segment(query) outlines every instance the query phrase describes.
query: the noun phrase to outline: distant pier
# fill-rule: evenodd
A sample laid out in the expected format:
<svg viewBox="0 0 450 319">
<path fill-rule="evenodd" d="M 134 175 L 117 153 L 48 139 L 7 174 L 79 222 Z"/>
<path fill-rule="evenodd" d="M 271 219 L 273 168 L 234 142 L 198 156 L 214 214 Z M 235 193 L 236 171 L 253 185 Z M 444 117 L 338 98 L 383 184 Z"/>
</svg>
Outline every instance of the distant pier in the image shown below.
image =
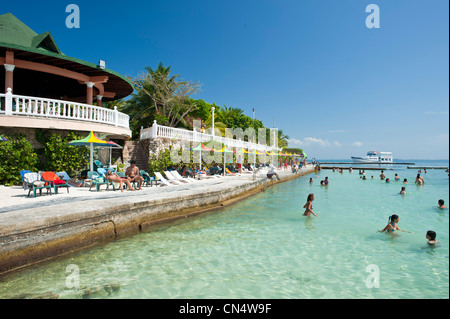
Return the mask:
<svg viewBox="0 0 450 319">
<path fill-rule="evenodd" d="M 348 170 L 351 168 L 354 170 L 393 170 L 393 168 L 389 168 L 371 167 L 354 167 L 330 166 L 322 166 L 320 163 L 320 168 L 323 169 L 334 169 L 338 170 L 342 169 L 344 170 Z M 344 163 L 339 163 L 342 164 Z"/>
<path fill-rule="evenodd" d="M 448 169 L 448 167 L 444 166 L 407 166 L 407 169 Z"/>
<path fill-rule="evenodd" d="M 415 165 L 415 163 L 398 162 L 390 163 L 365 163 L 347 162 L 319 162 L 320 165 L 324 164 L 328 164 L 349 165 L 381 165 L 379 164 L 386 165 Z"/>
</svg>

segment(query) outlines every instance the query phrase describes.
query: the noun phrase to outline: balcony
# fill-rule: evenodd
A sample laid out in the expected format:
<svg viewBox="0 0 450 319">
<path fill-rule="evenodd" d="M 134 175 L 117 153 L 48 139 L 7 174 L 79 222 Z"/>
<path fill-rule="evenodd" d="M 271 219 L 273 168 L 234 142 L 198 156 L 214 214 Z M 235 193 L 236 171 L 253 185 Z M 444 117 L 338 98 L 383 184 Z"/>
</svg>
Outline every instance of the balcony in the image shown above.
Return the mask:
<svg viewBox="0 0 450 319">
<path fill-rule="evenodd" d="M 114 110 L 91 105 L 59 100 L 35 97 L 16 95 L 12 94 L 10 88 L 6 94 L 0 93 L 0 127 L 18 127 L 37 128 L 100 132 L 116 136 L 126 138 L 131 137 L 131 131 L 129 127 L 129 115 L 117 111 L 116 106 Z"/>
</svg>

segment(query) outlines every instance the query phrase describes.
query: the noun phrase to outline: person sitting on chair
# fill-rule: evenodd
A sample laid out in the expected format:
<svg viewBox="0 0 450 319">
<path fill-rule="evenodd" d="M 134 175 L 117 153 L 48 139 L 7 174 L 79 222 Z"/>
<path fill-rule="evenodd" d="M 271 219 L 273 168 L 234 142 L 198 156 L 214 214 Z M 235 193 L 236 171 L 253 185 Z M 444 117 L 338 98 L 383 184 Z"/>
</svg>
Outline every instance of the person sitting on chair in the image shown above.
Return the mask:
<svg viewBox="0 0 450 319">
<path fill-rule="evenodd" d="M 130 178 L 130 182 L 138 182 L 139 184 L 139 190 L 142 190 L 143 178 L 144 177 L 140 176 L 139 169 L 136 165 L 136 163 L 133 159 L 130 163 L 130 165 L 126 170 L 125 175 Z"/>
<path fill-rule="evenodd" d="M 113 182 L 119 183 L 120 190 L 123 192 L 122 182 L 123 183 L 125 183 L 131 191 L 135 191 L 135 190 L 132 186 L 129 179 L 127 178 L 123 178 L 119 176 L 114 172 L 114 173 L 109 170 L 108 170 L 106 174 L 106 179 L 107 179 Z"/>
<path fill-rule="evenodd" d="M 279 179 L 280 181 L 280 178 L 276 172 L 275 171 L 273 166 L 271 164 L 271 166 L 268 172 L 267 173 L 267 178 L 272 179 L 273 176 L 276 175 L 278 181 Z"/>
</svg>

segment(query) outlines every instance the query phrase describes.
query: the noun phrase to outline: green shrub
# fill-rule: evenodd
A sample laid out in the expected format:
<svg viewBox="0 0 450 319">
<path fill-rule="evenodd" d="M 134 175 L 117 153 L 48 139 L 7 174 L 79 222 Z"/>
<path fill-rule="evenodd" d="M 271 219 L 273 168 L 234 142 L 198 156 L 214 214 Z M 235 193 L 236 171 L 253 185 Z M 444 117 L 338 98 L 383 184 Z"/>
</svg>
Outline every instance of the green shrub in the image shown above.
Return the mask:
<svg viewBox="0 0 450 319">
<path fill-rule="evenodd" d="M 38 172 L 36 166 L 38 162 L 38 157 L 30 143 L 23 134 L 15 134 L 13 135 L 5 136 L 9 141 L 0 142 L 0 184 L 8 186 L 15 185 L 20 185 L 22 182 L 22 178 L 20 175 L 20 170 L 29 170 L 34 172 Z"/>
<path fill-rule="evenodd" d="M 57 172 L 64 171 L 72 177 L 85 168 L 89 161 L 89 148 L 85 146 L 72 146 L 67 144 L 71 141 L 81 139 L 84 137 L 79 136 L 72 132 L 70 132 L 67 137 L 63 139 L 60 135 L 56 134 L 37 134 L 37 139 L 43 144 L 43 148 L 41 152 L 43 159 L 40 165 L 41 170 Z"/>
<path fill-rule="evenodd" d="M 167 149 L 164 151 L 160 151 L 158 155 L 153 155 L 149 160 L 149 167 L 148 172 L 150 176 L 154 176 L 154 172 L 162 172 L 167 169 L 167 167 L 171 166 L 176 165 L 175 163 L 171 161 L 170 156 L 170 151 L 171 150 Z"/>
</svg>

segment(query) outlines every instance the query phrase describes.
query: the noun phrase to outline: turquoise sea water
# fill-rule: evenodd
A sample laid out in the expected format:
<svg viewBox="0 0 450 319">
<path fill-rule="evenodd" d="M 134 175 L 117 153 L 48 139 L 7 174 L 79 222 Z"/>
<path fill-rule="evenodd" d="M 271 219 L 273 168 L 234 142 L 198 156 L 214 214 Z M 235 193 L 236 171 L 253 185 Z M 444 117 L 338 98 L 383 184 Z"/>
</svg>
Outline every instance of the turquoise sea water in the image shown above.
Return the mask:
<svg viewBox="0 0 450 319">
<path fill-rule="evenodd" d="M 0 282 L 0 298 L 33 297 L 49 293 L 57 294 L 61 298 L 323 298 L 449 298 L 449 211 L 437 209 L 437 201 L 441 198 L 449 205 L 449 177 L 444 170 L 429 170 L 421 175 L 425 177 L 425 186 L 414 185 L 417 169 L 407 169 L 405 165 L 395 165 L 384 174 L 392 180 L 387 184 L 379 178 L 380 171 L 366 171 L 367 180 L 361 180 L 356 164 L 353 173 L 326 170 L 271 187 L 264 192 L 242 201 L 228 208 L 160 227 L 151 232 L 143 233 L 2 278 Z M 401 233 L 394 237 L 377 232 L 388 224 L 388 217 L 393 214 L 400 215 L 399 227 L 414 233 Z M 303 207 L 310 192 L 315 194 L 313 209 L 320 217 L 303 217 Z M 436 231 L 440 246 L 434 248 L 427 245 L 425 235 L 427 229 Z M 448 166 L 448 161 L 414 161 L 417 165 Z M 327 175 L 330 181 L 328 186 L 320 186 L 320 182 Z M 79 278 L 79 288 L 73 288 L 73 278 Z M 402 186 L 406 186 L 406 195 L 399 195 Z M 401 179 L 400 183 L 393 180 L 395 172 Z M 409 185 L 402 184 L 403 178 L 408 178 Z M 374 286 L 376 276 L 379 286 Z M 311 176 L 314 183 L 308 183 Z"/>
</svg>

